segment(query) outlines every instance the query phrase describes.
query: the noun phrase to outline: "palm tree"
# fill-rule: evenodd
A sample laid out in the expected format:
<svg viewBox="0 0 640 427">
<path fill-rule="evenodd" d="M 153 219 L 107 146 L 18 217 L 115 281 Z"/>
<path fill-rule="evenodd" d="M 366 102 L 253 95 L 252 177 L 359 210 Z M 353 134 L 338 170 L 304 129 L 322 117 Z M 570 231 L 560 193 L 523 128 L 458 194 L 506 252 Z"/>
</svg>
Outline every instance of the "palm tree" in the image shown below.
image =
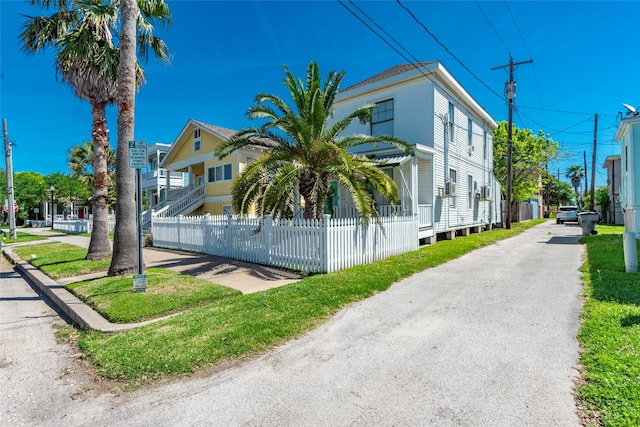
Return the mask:
<svg viewBox="0 0 640 427">
<path fill-rule="evenodd" d="M 356 119 L 364 123 L 370 120 L 373 105 L 365 105 L 329 126 L 328 121 L 333 118 L 335 98 L 345 72 L 330 72 L 323 86 L 318 65 L 312 61 L 307 69 L 306 86 L 285 67 L 286 76 L 284 82 L 294 102 L 294 109 L 278 96 L 264 93 L 258 94 L 255 99 L 256 104 L 248 109 L 247 116 L 252 119 L 268 119 L 262 126 L 246 128 L 221 144 L 216 153 L 220 159 L 248 145 L 259 146 L 267 150 L 266 155 L 256 160 L 245 168 L 234 183 L 232 189 L 232 203 L 235 210 L 242 214 L 248 213 L 254 203 L 260 215 L 269 214 L 279 217 L 288 217 L 292 215 L 297 191 L 304 200 L 304 217 L 319 219 L 323 216 L 325 203 L 331 195 L 331 182 L 336 181 L 349 191 L 353 198 L 356 209 L 363 224 L 367 224 L 370 218 L 378 218 L 372 193 L 374 189 L 393 203 L 398 199 L 398 190 L 392 179 L 377 166 L 374 160 L 349 152 L 348 149 L 364 144 L 387 143 L 406 151 L 410 146 L 404 140 L 390 136 L 355 135 L 339 137 L 347 126 Z"/>
<path fill-rule="evenodd" d="M 93 166 L 94 162 L 94 150 L 92 141 L 85 141 L 85 143 L 71 148 L 69 152 L 69 166 L 73 177 L 77 179 L 90 191 L 94 186 Z M 112 201 L 109 207 L 113 207 L 113 202 L 115 202 L 115 170 L 116 166 L 115 153 L 111 146 L 107 146 L 106 151 L 107 166 L 108 192 Z"/>
<path fill-rule="evenodd" d="M 108 238 L 107 218 L 108 206 L 111 200 L 108 189 L 107 156 L 106 150 L 109 145 L 105 107 L 116 102 L 120 50 L 116 47 L 119 0 L 30 0 L 31 4 L 47 8 L 51 7 L 59 9 L 49 17 L 29 17 L 20 36 L 25 52 L 36 53 L 50 46 L 56 51 L 55 64 L 57 74 L 72 87 L 79 98 L 89 101 L 92 107 L 93 123 L 92 132 L 94 151 L 94 191 L 91 199 L 94 216 L 94 226 L 87 259 L 103 259 L 111 257 L 111 249 Z M 146 59 L 150 50 L 165 63 L 169 61 L 169 52 L 163 41 L 153 35 L 151 22 L 170 23 L 169 8 L 163 0 L 139 0 L 142 13 L 136 14 L 140 30 L 138 37 L 140 55 Z M 144 81 L 144 74 L 140 65 L 135 63 L 136 83 L 139 87 Z"/>
<path fill-rule="evenodd" d="M 116 209 L 116 227 L 114 231 L 114 255 L 108 272 L 110 276 L 127 274 L 142 269 L 137 255 L 138 251 L 137 239 L 130 238 L 137 235 L 135 218 L 137 214 L 134 202 L 134 178 L 133 171 L 124 160 L 128 158 L 128 141 L 134 140 L 134 112 L 136 81 L 136 18 L 139 14 L 139 9 L 136 0 L 121 0 L 122 25 L 121 30 L 121 51 L 119 75 L 120 86 L 118 92 L 118 135 L 116 193 L 118 198 Z"/>
<path fill-rule="evenodd" d="M 571 184 L 574 188 L 576 196 L 576 203 L 580 209 L 581 206 L 581 202 L 578 188 L 580 188 L 581 180 L 585 175 L 583 167 L 579 165 L 571 165 L 567 170 L 565 176 L 571 180 Z"/>
<path fill-rule="evenodd" d="M 31 4 L 39 4 L 44 7 L 58 6 L 60 10 L 48 17 L 30 17 L 25 23 L 20 37 L 25 51 L 29 53 L 36 53 L 50 46 L 56 51 L 55 64 L 57 74 L 74 89 L 76 96 L 91 103 L 93 120 L 92 131 L 94 153 L 93 154 L 93 194 L 91 198 L 93 217 L 93 231 L 86 259 L 108 259 L 111 255 L 107 218 L 109 201 L 106 150 L 109 145 L 108 132 L 106 121 L 106 105 L 114 103 L 117 85 L 113 58 L 117 56 L 117 49 L 114 45 L 111 30 L 117 24 L 117 9 L 111 4 L 103 4 L 98 1 L 69 1 L 31 0 Z"/>
</svg>

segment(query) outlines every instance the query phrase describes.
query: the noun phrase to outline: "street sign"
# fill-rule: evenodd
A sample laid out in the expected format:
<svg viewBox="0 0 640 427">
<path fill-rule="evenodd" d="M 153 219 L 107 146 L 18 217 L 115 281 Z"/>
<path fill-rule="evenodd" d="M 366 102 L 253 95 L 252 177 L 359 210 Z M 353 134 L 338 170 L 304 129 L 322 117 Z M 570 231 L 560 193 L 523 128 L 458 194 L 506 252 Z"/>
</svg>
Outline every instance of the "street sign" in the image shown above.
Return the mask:
<svg viewBox="0 0 640 427">
<path fill-rule="evenodd" d="M 14 203 L 13 208 L 14 213 L 18 212 L 19 208 L 18 204 L 16 203 Z M 9 209 L 7 204 L 5 204 L 3 209 L 7 214 L 9 211 Z"/>
<path fill-rule="evenodd" d="M 148 160 L 147 155 L 147 141 L 128 141 L 128 164 L 130 168 L 134 168 L 139 169 L 147 167 Z"/>
</svg>

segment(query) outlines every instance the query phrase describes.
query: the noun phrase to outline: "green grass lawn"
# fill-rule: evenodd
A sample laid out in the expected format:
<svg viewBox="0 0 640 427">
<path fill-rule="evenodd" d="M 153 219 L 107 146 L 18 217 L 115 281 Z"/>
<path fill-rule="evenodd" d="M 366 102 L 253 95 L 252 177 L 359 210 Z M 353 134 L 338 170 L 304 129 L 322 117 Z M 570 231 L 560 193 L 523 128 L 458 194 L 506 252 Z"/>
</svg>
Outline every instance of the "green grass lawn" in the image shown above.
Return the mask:
<svg viewBox="0 0 640 427">
<path fill-rule="evenodd" d="M 5 229 L 6 236 L 0 234 L 0 240 L 2 240 L 4 244 L 19 243 L 33 241 L 42 240 L 46 240 L 47 238 L 42 236 L 34 235 L 22 232 L 16 232 L 16 239 L 9 239 L 9 229 Z"/>
<path fill-rule="evenodd" d="M 594 419 L 606 426 L 640 426 L 640 273 L 625 273 L 625 267 L 621 233 L 623 227 L 612 227 L 597 225 L 598 235 L 583 237 L 581 241 L 586 245 L 586 259 L 582 268 L 586 299 L 582 315 L 583 322 L 578 337 L 583 350 L 581 357 L 585 382 L 579 389 L 577 395 Z"/>
<path fill-rule="evenodd" d="M 86 260 L 87 250 L 77 246 L 64 243 L 52 242 L 41 244 L 24 246 L 13 248 L 13 252 L 36 267 L 55 280 L 60 278 L 76 276 L 96 272 L 108 270 L 111 260 Z"/>
<path fill-rule="evenodd" d="M 239 291 L 166 269 L 160 268 L 150 268 L 145 271 L 147 278 L 147 292 L 136 293 L 133 289 L 133 276 L 113 277 L 106 277 L 67 284 L 66 288 L 92 307 L 110 321 L 116 323 L 130 323 L 155 318 L 216 301 L 228 297 L 242 295 Z"/>
<path fill-rule="evenodd" d="M 441 241 L 435 245 L 422 247 L 417 251 L 389 258 L 379 262 L 325 275 L 313 275 L 293 284 L 253 294 L 232 296 L 192 309 L 186 310 L 175 316 L 146 326 L 115 334 L 84 331 L 77 343 L 98 369 L 99 373 L 108 378 L 121 380 L 131 388 L 158 378 L 187 375 L 204 368 L 256 354 L 273 347 L 314 328 L 343 307 L 387 289 L 394 283 L 419 271 L 432 267 L 499 240 L 513 236 L 542 221 L 514 223 L 511 230 L 501 229 L 459 238 L 453 241 Z"/>
</svg>

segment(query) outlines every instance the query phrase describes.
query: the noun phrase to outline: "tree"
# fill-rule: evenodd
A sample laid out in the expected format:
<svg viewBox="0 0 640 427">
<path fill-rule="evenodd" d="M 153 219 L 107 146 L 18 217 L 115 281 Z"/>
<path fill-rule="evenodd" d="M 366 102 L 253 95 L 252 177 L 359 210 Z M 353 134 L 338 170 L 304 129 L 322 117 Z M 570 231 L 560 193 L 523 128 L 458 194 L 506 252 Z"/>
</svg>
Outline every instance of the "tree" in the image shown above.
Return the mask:
<svg viewBox="0 0 640 427">
<path fill-rule="evenodd" d="M 570 204 L 574 198 L 573 190 L 571 186 L 567 183 L 559 180 L 552 176 L 550 178 L 551 180 L 549 184 L 549 200 L 550 204 L 555 206 L 566 205 Z"/>
<path fill-rule="evenodd" d="M 609 221 L 611 216 L 610 209 L 610 204 L 609 191 L 606 186 L 601 186 L 596 189 L 594 196 L 595 204 L 600 207 L 603 218 L 607 221 Z"/>
<path fill-rule="evenodd" d="M 55 189 L 54 195 L 56 204 L 62 205 L 64 218 L 66 218 L 70 212 L 70 208 L 73 202 L 81 200 L 87 200 L 91 194 L 83 185 L 79 180 L 69 175 L 61 173 L 53 173 L 46 177 L 45 195 L 53 185 Z"/>
<path fill-rule="evenodd" d="M 13 184 L 14 182 L 14 189 L 15 203 L 17 203 L 20 209 L 16 214 L 16 218 L 23 221 L 27 220 L 34 208 L 39 208 L 43 201 L 47 200 L 47 182 L 45 178 L 42 174 L 34 172 L 18 172 L 14 174 Z"/>
<path fill-rule="evenodd" d="M 582 206 L 581 199 L 579 193 L 579 189 L 581 182 L 581 180 L 585 175 L 583 167 L 579 165 L 571 165 L 566 171 L 565 176 L 570 179 L 571 183 L 575 190 L 576 201 L 580 209 Z"/>
<path fill-rule="evenodd" d="M 69 166 L 73 177 L 78 179 L 90 192 L 94 187 L 94 177 L 93 170 L 94 158 L 93 141 L 85 141 L 85 143 L 71 148 L 69 152 Z M 109 205 L 112 209 L 115 205 L 115 170 L 116 164 L 115 157 L 115 153 L 111 147 L 107 146 L 106 152 L 107 168 L 108 192 L 110 201 Z"/>
<path fill-rule="evenodd" d="M 405 151 L 409 146 L 404 140 L 390 136 L 355 135 L 342 137 L 339 136 L 352 121 L 368 122 L 375 104 L 366 105 L 328 126 L 328 121 L 333 117 L 335 97 L 345 72 L 330 72 L 324 84 L 322 84 L 318 65 L 312 61 L 308 66 L 305 86 L 299 78 L 295 78 L 285 66 L 286 77 L 283 81 L 289 92 L 294 103 L 293 108 L 276 95 L 261 93 L 255 97 L 255 105 L 249 108 L 247 114 L 250 119 L 267 119 L 260 127 L 250 127 L 242 130 L 219 146 L 216 155 L 221 159 L 237 150 L 250 145 L 264 147 L 267 152 L 244 169 L 232 186 L 232 205 L 236 211 L 243 214 L 248 213 L 254 203 L 260 215 L 268 214 L 279 217 L 291 217 L 297 191 L 304 200 L 304 217 L 319 219 L 323 216 L 325 203 L 331 195 L 331 182 L 336 181 L 350 192 L 361 220 L 365 224 L 372 218 L 378 217 L 371 191 L 373 188 L 393 203 L 398 199 L 398 190 L 392 179 L 377 166 L 373 160 L 346 150 L 364 144 L 388 143 Z"/>
<path fill-rule="evenodd" d="M 171 14 L 168 5 L 162 0 L 120 0 L 120 8 L 121 22 L 119 68 L 118 79 L 119 83 L 117 99 L 118 109 L 118 138 L 116 162 L 116 192 L 117 196 L 116 207 L 116 224 L 114 232 L 114 251 L 108 275 L 123 275 L 136 271 L 138 265 L 136 240 L 130 237 L 137 234 L 136 225 L 136 209 L 134 195 L 134 174 L 132 169 L 128 167 L 128 142 L 134 139 L 134 115 L 135 93 L 142 81 L 139 75 L 140 68 L 136 56 L 136 44 L 140 56 L 146 59 L 151 49 L 162 62 L 169 63 L 169 50 L 161 39 L 153 35 L 153 23 L 158 22 L 163 25 L 171 24 Z"/>
<path fill-rule="evenodd" d="M 509 202 L 512 210 L 516 202 L 526 200 L 538 194 L 540 181 L 545 184 L 552 178 L 545 169 L 548 162 L 556 157 L 559 149 L 558 143 L 540 130 L 535 135 L 530 129 L 519 129 L 514 125 L 512 129 L 512 198 Z M 507 121 L 501 121 L 493 132 L 494 160 L 494 167 L 495 175 L 502 188 L 503 198 L 506 199 L 507 176 L 508 126 Z"/>
<path fill-rule="evenodd" d="M 116 77 L 118 50 L 114 44 L 113 31 L 117 23 L 117 6 L 113 0 L 107 2 L 87 0 L 31 0 L 31 4 L 37 4 L 43 7 L 58 7 L 59 10 L 49 17 L 29 17 L 20 36 L 25 52 L 36 53 L 50 46 L 56 51 L 55 64 L 57 74 L 61 76 L 63 82 L 69 84 L 80 99 L 88 101 L 91 105 L 93 121 L 92 127 L 93 147 L 93 194 L 91 198 L 93 217 L 93 230 L 86 259 L 108 259 L 111 255 L 111 248 L 109 243 L 107 218 L 109 201 L 107 167 L 107 150 L 109 143 L 108 131 L 106 119 L 106 105 L 114 103 L 117 85 Z"/>
</svg>

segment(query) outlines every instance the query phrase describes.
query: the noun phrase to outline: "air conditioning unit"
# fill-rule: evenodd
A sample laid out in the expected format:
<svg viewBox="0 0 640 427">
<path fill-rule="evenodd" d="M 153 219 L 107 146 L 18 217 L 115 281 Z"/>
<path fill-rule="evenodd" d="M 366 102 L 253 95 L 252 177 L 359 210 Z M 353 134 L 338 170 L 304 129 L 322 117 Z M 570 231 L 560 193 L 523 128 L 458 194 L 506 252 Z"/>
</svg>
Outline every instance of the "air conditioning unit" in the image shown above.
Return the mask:
<svg viewBox="0 0 640 427">
<path fill-rule="evenodd" d="M 481 186 L 480 191 L 480 199 L 486 200 L 490 200 L 491 198 L 491 194 L 490 187 L 486 186 Z"/>
<path fill-rule="evenodd" d="M 455 197 L 456 193 L 456 184 L 455 182 L 447 181 L 445 184 L 444 193 L 444 197 Z"/>
</svg>

